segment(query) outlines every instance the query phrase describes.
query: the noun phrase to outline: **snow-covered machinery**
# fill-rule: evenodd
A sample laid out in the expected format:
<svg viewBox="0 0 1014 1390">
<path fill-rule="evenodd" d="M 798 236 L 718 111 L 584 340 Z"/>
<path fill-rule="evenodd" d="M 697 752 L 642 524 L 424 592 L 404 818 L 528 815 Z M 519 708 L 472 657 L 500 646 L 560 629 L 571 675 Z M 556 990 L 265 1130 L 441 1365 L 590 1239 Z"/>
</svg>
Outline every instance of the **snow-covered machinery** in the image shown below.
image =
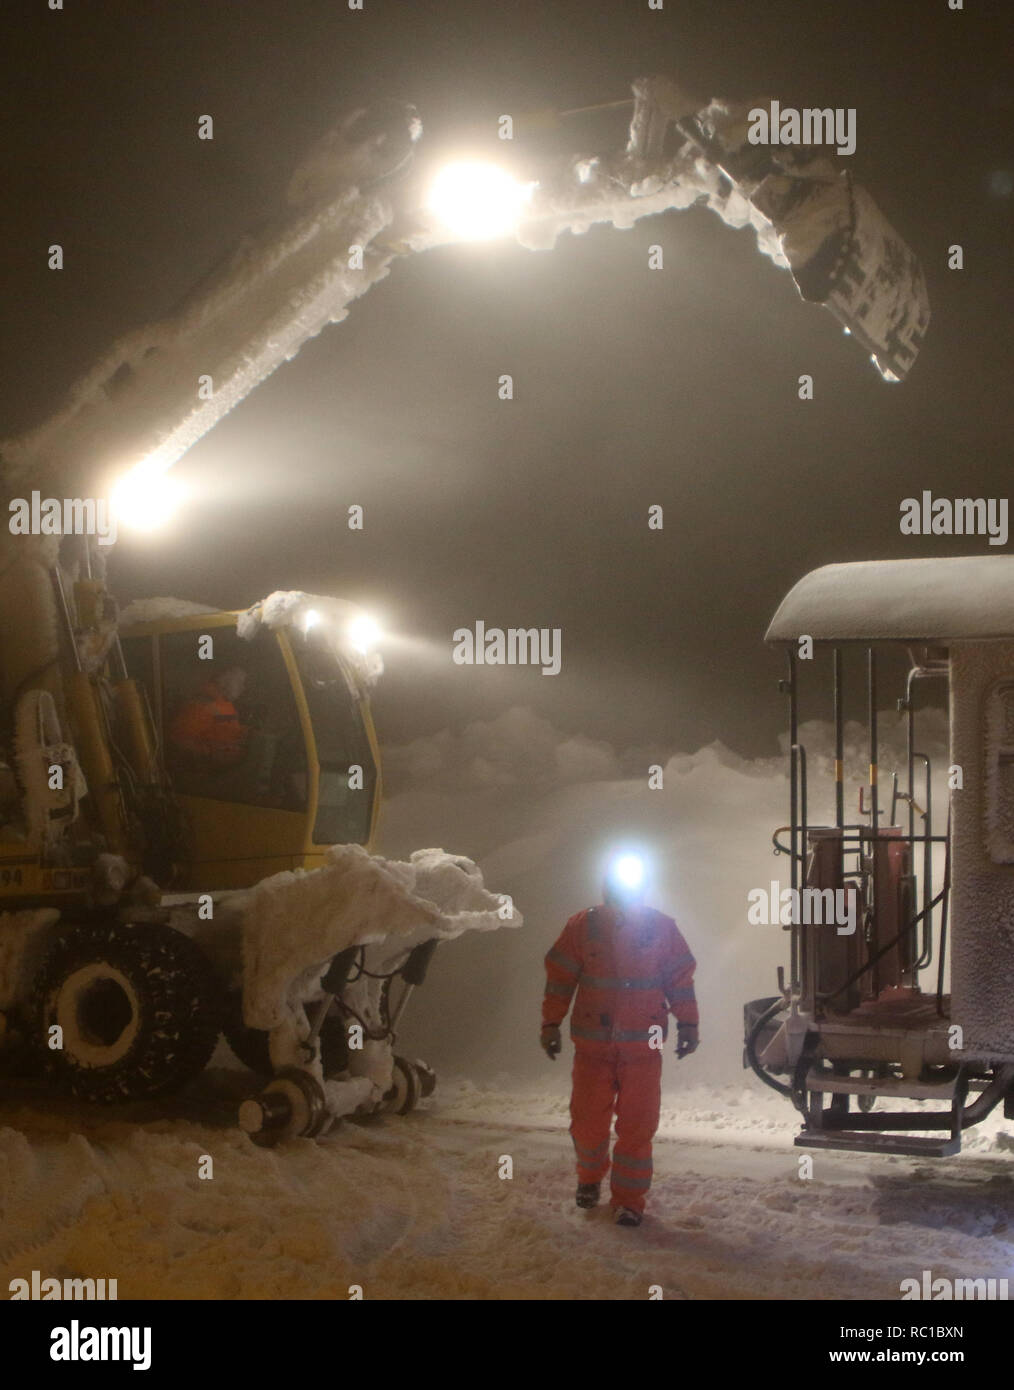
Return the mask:
<svg viewBox="0 0 1014 1390">
<path fill-rule="evenodd" d="M 76 1094 L 105 1101 L 166 1093 L 202 1070 L 223 1027 L 239 1054 L 275 1078 L 242 1115 L 246 1129 L 265 1138 L 320 1132 L 333 1117 L 386 1104 L 405 1109 L 432 1083 L 428 1070 L 393 1058 L 393 1031 L 407 990 L 421 979 L 432 941 L 521 919 L 485 886 L 472 862 L 428 850 L 399 865 L 367 854 L 380 793 L 379 766 L 365 695 L 371 672 L 346 635 L 350 613 L 340 602 L 278 593 L 240 615 L 150 600 L 121 617 L 105 578 L 111 518 L 100 524 L 106 497 L 128 511 L 162 504 L 166 472 L 240 400 L 386 274 L 397 258 L 462 239 L 432 208 L 412 170 L 421 127 L 413 107 L 393 102 L 355 111 L 317 143 L 289 180 L 284 211 L 244 240 L 167 319 L 127 335 L 73 388 L 64 406 L 35 430 L 0 445 L 0 475 L 12 522 L 0 535 L 0 1021 L 6 1053 L 23 1048 Z M 626 228 L 639 218 L 706 200 L 730 225 L 754 225 L 761 250 L 792 271 L 803 296 L 828 304 L 894 379 L 908 370 L 929 316 L 919 265 L 865 197 L 821 155 L 746 149 L 743 112 L 715 102 L 698 113 L 670 82 L 636 82 L 629 138 L 621 153 L 556 160 L 525 144 L 534 164 L 509 230 L 533 249 L 599 221 Z M 211 720 L 229 726 L 212 755 L 195 758 L 194 729 Z M 211 650 L 220 682 L 210 690 L 200 667 Z"/>
<path fill-rule="evenodd" d="M 286 1073 L 289 1100 L 302 1095 L 303 1109 L 271 1100 L 260 1126 L 245 1112 L 246 1127 L 272 1137 L 321 1131 L 336 1115 L 385 1107 L 407 1110 L 433 1083 L 428 1067 L 393 1057 L 394 1028 L 408 991 L 422 980 L 434 940 L 520 918 L 483 890 L 476 866 L 430 850 L 428 897 L 415 888 L 420 866 L 392 864 L 369 854 L 380 798 L 380 768 L 366 691 L 379 668 L 361 641 L 362 616 L 340 600 L 277 592 L 239 615 L 166 600 L 146 600 L 121 615 L 106 581 L 111 492 L 129 509 L 160 504 L 165 472 L 220 418 L 382 275 L 399 248 L 382 237 L 395 215 L 380 189 L 409 159 L 420 129 L 412 108 L 399 105 L 355 112 L 311 151 L 290 180 L 284 212 L 243 242 L 168 319 L 125 337 L 71 392 L 65 405 L 34 431 L 0 446 L 4 492 L 12 521 L 0 536 L 0 1032 L 4 1063 L 33 1062 L 74 1095 L 103 1103 L 159 1095 L 178 1088 L 204 1068 L 221 1031 L 255 1071 Z M 322 895 L 314 923 L 300 922 L 296 942 L 278 926 L 307 881 Z M 236 896 L 261 887 L 272 900 L 273 941 L 289 941 L 284 960 L 257 935 L 261 901 Z"/>
<path fill-rule="evenodd" d="M 511 904 L 487 892 L 472 861 L 429 849 L 400 864 L 369 853 L 380 801 L 380 762 L 367 699 L 380 659 L 361 646 L 362 615 L 346 602 L 280 591 L 242 613 L 224 613 L 169 599 L 133 604 L 105 636 L 68 621 L 54 657 L 64 672 L 87 649 L 95 663 L 87 673 L 73 669 L 64 693 L 65 726 L 50 690 L 30 690 L 19 701 L 0 843 L 0 1011 L 6 1057 L 39 1064 L 54 1084 L 80 1098 L 104 1103 L 151 1097 L 177 1089 L 204 1068 L 222 1031 L 236 1055 L 269 1083 L 262 1097 L 243 1106 L 240 1120 L 259 1142 L 323 1133 L 341 1115 L 388 1109 L 405 1114 L 436 1082 L 427 1064 L 394 1055 L 395 1031 L 409 994 L 423 979 L 438 940 L 521 922 Z M 193 739 L 224 719 L 226 742 Z"/>
<path fill-rule="evenodd" d="M 381 791 L 380 757 L 370 710 L 369 689 L 382 670 L 381 658 L 358 638 L 369 619 L 354 606 L 339 600 L 297 593 L 276 593 L 242 613 L 218 612 L 171 599 L 132 603 L 119 618 L 119 640 L 128 676 L 134 680 L 151 715 L 153 737 L 187 827 L 186 841 L 178 847 L 170 879 L 176 891 L 246 888 L 279 870 L 319 867 L 328 848 L 336 844 L 372 844 L 379 814 Z M 202 723 L 186 717 L 202 698 L 210 673 L 226 671 L 236 680 L 235 723 L 218 755 L 201 747 Z"/>
<path fill-rule="evenodd" d="M 642 216 L 704 204 L 732 227 L 753 226 L 759 251 L 790 272 L 802 299 L 825 306 L 866 350 L 885 381 L 901 381 L 911 369 L 929 325 L 930 307 L 920 262 L 876 206 L 875 202 L 823 144 L 751 143 L 756 114 L 767 109 L 767 102 L 737 103 L 717 99 L 698 109 L 693 99 L 668 77 L 639 78 L 633 85 L 633 111 L 626 148 L 613 156 L 581 155 L 551 166 L 535 185 L 519 219 L 518 239 L 534 249 L 552 246 L 560 230 L 582 231 L 597 221 L 626 229 Z M 825 131 L 833 111 L 814 111 L 811 133 Z"/>
<path fill-rule="evenodd" d="M 944 1157 L 960 1150 L 962 1132 L 1003 1102 L 1005 1115 L 1014 1117 L 1014 558 L 967 557 L 829 565 L 804 576 L 782 601 L 766 637 L 787 649 L 790 759 L 790 821 L 775 836 L 776 853 L 788 855 L 790 882 L 781 892 L 784 928 L 790 932 L 789 979 L 779 970 L 779 993 L 745 1005 L 745 1062 L 768 1084 L 792 1099 L 804 1119 L 797 1145 Z M 799 721 L 805 670 L 829 665 L 835 747 L 828 762 L 834 794 L 834 823 L 814 825 L 809 819 L 815 795 Z M 855 823 L 846 819 L 845 703 L 852 658 L 864 664 L 868 766 Z M 898 678 L 897 705 L 905 727 L 905 764 L 886 795 L 878 776 L 883 725 L 878 723 L 886 669 Z M 934 750 L 945 766 L 934 768 L 928 742 L 940 704 L 948 706 L 949 749 Z M 897 1109 L 903 1097 L 918 1105 Z"/>
</svg>

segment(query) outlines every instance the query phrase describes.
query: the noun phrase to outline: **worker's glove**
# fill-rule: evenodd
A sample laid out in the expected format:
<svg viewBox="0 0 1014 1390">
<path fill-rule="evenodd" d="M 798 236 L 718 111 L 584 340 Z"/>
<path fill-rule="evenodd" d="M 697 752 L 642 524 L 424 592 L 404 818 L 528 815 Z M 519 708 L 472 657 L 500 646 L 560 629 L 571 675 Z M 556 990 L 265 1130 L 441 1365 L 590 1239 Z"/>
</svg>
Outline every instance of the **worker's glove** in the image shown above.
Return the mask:
<svg viewBox="0 0 1014 1390">
<path fill-rule="evenodd" d="M 560 1029 L 557 1025 L 547 1025 L 542 1028 L 540 1035 L 540 1044 L 550 1060 L 555 1060 L 563 1048 Z"/>
<path fill-rule="evenodd" d="M 699 1045 L 698 1026 L 680 1022 L 677 1026 L 677 1039 L 676 1056 L 681 1059 L 696 1051 Z"/>
</svg>

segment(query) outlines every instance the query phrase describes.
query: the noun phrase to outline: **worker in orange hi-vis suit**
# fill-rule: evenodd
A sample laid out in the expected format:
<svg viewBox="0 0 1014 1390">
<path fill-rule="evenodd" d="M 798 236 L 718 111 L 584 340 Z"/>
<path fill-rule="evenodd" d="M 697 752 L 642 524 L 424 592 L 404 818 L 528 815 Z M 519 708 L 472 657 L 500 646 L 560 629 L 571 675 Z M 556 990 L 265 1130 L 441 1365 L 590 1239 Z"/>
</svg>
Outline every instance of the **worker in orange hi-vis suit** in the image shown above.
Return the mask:
<svg viewBox="0 0 1014 1390">
<path fill-rule="evenodd" d="M 246 681 L 246 673 L 240 667 L 231 667 L 220 674 L 208 678 L 195 696 L 178 710 L 170 722 L 169 739 L 174 753 L 193 762 L 212 767 L 228 767 L 236 764 L 244 758 L 249 730 L 240 723 L 235 703 L 242 695 Z"/>
<path fill-rule="evenodd" d="M 610 1167 L 609 1143 L 612 1118 L 616 1115 L 616 1140 L 612 1156 L 611 1203 L 617 1224 L 639 1226 L 652 1176 L 652 1142 L 659 1120 L 662 1053 L 670 1010 L 677 1022 L 677 1056 L 682 1058 L 697 1050 L 699 1021 L 693 981 L 696 962 L 674 920 L 644 904 L 644 865 L 637 856 L 623 855 L 612 859 L 606 874 L 603 905 L 581 911 L 572 917 L 545 958 L 547 980 L 542 1013 L 541 1045 L 552 1061 L 561 1051 L 560 1027 L 576 990 L 570 1033 L 575 1045 L 570 1127 L 577 1158 L 577 1206 L 590 1209 L 599 1203 L 601 1183 Z"/>
</svg>

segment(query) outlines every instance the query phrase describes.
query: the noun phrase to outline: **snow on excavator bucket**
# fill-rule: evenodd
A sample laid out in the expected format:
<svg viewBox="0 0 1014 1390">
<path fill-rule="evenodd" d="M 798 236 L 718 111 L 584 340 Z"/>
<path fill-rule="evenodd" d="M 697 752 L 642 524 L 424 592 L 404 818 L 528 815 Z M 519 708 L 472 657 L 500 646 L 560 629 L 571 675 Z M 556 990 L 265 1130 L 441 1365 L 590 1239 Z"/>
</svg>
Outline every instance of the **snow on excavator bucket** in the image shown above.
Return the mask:
<svg viewBox="0 0 1014 1390">
<path fill-rule="evenodd" d="M 824 304 L 869 353 L 885 380 L 900 381 L 907 375 L 918 353 L 930 319 L 927 289 L 919 261 L 879 210 L 871 196 L 846 174 L 829 187 L 842 213 L 842 228 L 832 230 L 808 256 L 802 249 L 795 215 L 791 213 L 782 230 L 782 247 L 802 298 Z"/>
<path fill-rule="evenodd" d="M 921 263 L 879 210 L 872 197 L 825 157 L 810 159 L 795 153 L 778 161 L 754 188 L 740 187 L 754 208 L 768 220 L 802 299 L 824 305 L 870 354 L 884 380 L 900 381 L 907 375 L 919 351 L 930 321 L 930 307 Z"/>
<path fill-rule="evenodd" d="M 931 307 L 920 262 L 877 207 L 872 197 L 838 166 L 830 150 L 811 145 L 777 146 L 749 142 L 751 106 L 716 101 L 692 115 L 693 102 L 671 79 L 656 77 L 636 81 L 628 153 L 646 170 L 663 171 L 667 179 L 697 184 L 713 210 L 734 226 L 753 224 L 761 251 L 790 271 L 803 300 L 824 305 L 870 354 L 884 380 L 901 381 L 912 367 L 929 324 Z M 686 143 L 674 162 L 665 144 L 670 125 Z"/>
<path fill-rule="evenodd" d="M 865 349 L 886 381 L 902 381 L 912 367 L 928 327 L 931 313 L 924 276 L 917 257 L 886 219 L 868 192 L 856 184 L 848 172 L 839 172 L 826 156 L 810 157 L 810 151 L 794 151 L 770 163 L 761 181 L 751 188 L 747 179 L 738 188 L 769 224 L 803 300 L 824 305 Z"/>
</svg>

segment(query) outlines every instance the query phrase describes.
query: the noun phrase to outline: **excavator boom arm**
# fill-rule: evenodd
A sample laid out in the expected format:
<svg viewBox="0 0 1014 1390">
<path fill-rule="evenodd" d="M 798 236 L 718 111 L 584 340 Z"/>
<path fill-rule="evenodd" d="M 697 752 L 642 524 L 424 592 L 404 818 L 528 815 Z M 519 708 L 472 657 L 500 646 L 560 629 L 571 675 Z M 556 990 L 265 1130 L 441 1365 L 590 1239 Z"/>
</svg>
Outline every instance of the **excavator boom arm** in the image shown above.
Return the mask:
<svg viewBox="0 0 1014 1390">
<path fill-rule="evenodd" d="M 74 388 L 62 409 L 39 428 L 0 447 L 9 491 L 30 486 L 59 491 L 103 488 L 117 475 L 139 466 L 157 475 L 174 464 L 209 429 L 326 324 L 346 318 L 350 304 L 386 275 L 396 256 L 450 243 L 456 238 L 412 202 L 418 184 L 410 183 L 408 200 L 398 176 L 409 167 L 421 128 L 413 107 L 386 103 L 353 113 L 320 140 L 290 180 L 285 213 L 250 236 L 166 320 L 128 335 Z M 551 248 L 562 231 L 582 232 L 595 221 L 626 228 L 643 217 L 704 202 L 732 226 L 753 225 L 760 250 L 791 272 L 803 298 L 824 304 L 870 353 L 885 379 L 900 380 L 912 365 L 930 316 L 919 262 L 864 192 L 821 151 L 759 149 L 746 143 L 746 108 L 715 101 L 700 111 L 666 78 L 635 81 L 629 140 L 619 155 L 575 157 L 543 173 L 517 230 L 521 243 L 534 249 Z"/>
</svg>

